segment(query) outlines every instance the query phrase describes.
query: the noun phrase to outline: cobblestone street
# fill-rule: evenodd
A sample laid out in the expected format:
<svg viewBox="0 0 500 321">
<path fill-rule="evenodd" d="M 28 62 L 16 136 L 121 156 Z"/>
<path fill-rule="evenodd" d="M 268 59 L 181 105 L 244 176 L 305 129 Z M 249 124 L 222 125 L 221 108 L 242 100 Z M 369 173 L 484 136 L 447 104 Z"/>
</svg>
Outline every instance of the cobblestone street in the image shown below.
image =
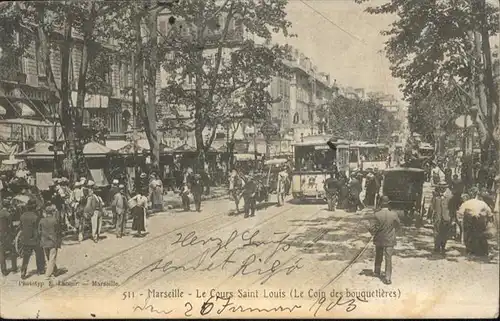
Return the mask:
<svg viewBox="0 0 500 321">
<path fill-rule="evenodd" d="M 22 311 L 24 306 L 38 307 L 39 317 L 64 310 L 75 309 L 84 298 L 89 314 L 80 317 L 107 317 L 133 314 L 138 317 L 160 317 L 159 313 L 134 308 L 148 303 L 158 310 L 172 310 L 168 317 L 183 316 L 190 308 L 193 316 L 232 316 L 214 311 L 205 315 L 198 314 L 209 296 L 202 298 L 201 293 L 215 289 L 218 293 L 233 292 L 233 304 L 250 307 L 252 303 L 246 296 L 257 291 L 261 303 L 264 295 L 274 295 L 282 306 L 301 305 L 295 312 L 327 317 L 351 316 L 344 305 L 328 310 L 316 301 L 320 292 L 342 291 L 346 293 L 378 291 L 377 297 L 367 296 L 365 302 L 357 301 L 356 316 L 361 317 L 383 312 L 388 318 L 403 314 L 417 317 L 422 314 L 436 316 L 449 315 L 451 305 L 456 315 L 492 316 L 496 311 L 474 310 L 478 305 L 494 307 L 498 292 L 498 282 L 490 282 L 498 277 L 498 245 L 492 244 L 494 248 L 487 261 L 465 257 L 463 245 L 454 241 L 449 241 L 448 252 L 445 258 L 432 254 L 432 230 L 427 226 L 422 228 L 404 227 L 399 236 L 393 263 L 393 285 L 386 286 L 378 279 L 366 275 L 373 267 L 374 250 L 367 228 L 371 209 L 365 209 L 360 213 L 328 212 L 322 203 L 300 204 L 287 203 L 282 207 L 276 207 L 274 203 L 260 205 L 256 217 L 246 219 L 234 213 L 234 203 L 223 198 L 204 202 L 202 212 L 181 212 L 176 209 L 152 215 L 148 222 L 148 235 L 141 239 L 130 235 L 118 240 L 111 231 L 104 233 L 104 238 L 97 244 L 90 241 L 78 242 L 66 240 L 58 256 L 58 267 L 66 272 L 54 279 L 51 287 L 43 276 L 33 275 L 22 284 L 18 273 L 2 279 L 1 305 Z M 176 290 L 183 292 L 183 297 L 158 298 L 151 293 L 162 293 Z M 291 288 L 304 292 L 305 298 L 292 297 Z M 29 270 L 35 270 L 34 260 L 30 264 Z M 442 305 L 447 307 L 446 313 L 441 310 Z M 399 300 L 389 297 L 392 292 Z M 3 316 L 10 316 L 5 309 Z"/>
</svg>

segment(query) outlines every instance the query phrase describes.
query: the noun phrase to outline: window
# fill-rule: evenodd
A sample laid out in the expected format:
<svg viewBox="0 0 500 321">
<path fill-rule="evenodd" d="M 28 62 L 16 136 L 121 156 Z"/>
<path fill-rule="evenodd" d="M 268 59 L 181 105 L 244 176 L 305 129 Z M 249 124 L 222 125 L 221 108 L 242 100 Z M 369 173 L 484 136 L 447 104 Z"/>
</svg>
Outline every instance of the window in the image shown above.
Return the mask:
<svg viewBox="0 0 500 321">
<path fill-rule="evenodd" d="M 160 21 L 160 23 L 159 30 L 161 34 L 166 35 L 167 33 L 166 25 L 166 21 Z"/>
<path fill-rule="evenodd" d="M 106 122 L 108 126 L 109 132 L 114 133 L 119 133 L 121 132 L 122 118 L 122 114 L 121 112 L 117 112 L 114 110 L 109 110 L 108 108 L 108 116 L 106 120 Z"/>
<path fill-rule="evenodd" d="M 120 78 L 119 76 L 120 83 L 120 87 L 121 89 L 125 88 L 129 86 L 129 67 L 127 63 L 121 63 L 120 73 Z"/>
<path fill-rule="evenodd" d="M 37 72 L 39 76 L 45 76 L 46 73 L 45 68 L 45 58 L 44 60 L 42 49 L 39 42 L 37 42 L 35 48 L 35 60 L 37 67 Z"/>
</svg>

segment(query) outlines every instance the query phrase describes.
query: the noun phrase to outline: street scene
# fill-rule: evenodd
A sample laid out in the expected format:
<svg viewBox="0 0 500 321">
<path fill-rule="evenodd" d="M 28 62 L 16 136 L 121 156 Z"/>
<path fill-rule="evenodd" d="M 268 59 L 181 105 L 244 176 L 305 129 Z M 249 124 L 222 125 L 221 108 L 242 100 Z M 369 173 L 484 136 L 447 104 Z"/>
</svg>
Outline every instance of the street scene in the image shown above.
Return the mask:
<svg viewBox="0 0 500 321">
<path fill-rule="evenodd" d="M 0 2 L 0 314 L 5 318 L 399 318 L 498 317 L 499 287 L 500 153 L 500 69 L 499 2 L 494 0 L 426 1 L 368 0 L 323 1 L 315 0 L 160 0 L 152 1 L 90 1 Z"/>
</svg>

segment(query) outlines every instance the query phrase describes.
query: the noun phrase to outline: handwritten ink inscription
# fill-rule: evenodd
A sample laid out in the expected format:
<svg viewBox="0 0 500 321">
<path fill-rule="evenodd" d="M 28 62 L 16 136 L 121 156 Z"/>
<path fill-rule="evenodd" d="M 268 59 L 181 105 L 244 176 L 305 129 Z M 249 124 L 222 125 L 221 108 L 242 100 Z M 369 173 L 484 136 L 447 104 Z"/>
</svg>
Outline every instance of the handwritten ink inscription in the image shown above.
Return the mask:
<svg viewBox="0 0 500 321">
<path fill-rule="evenodd" d="M 233 296 L 211 296 L 200 304 L 189 301 L 185 301 L 183 311 L 179 311 L 187 317 L 214 317 L 227 315 L 233 313 L 245 313 L 247 312 L 264 315 L 275 312 L 289 314 L 302 311 L 316 318 L 320 314 L 340 312 L 345 312 L 349 313 L 355 311 L 360 305 L 369 302 L 366 298 L 357 297 L 351 298 L 346 298 L 341 294 L 335 298 L 329 299 L 323 296 L 314 301 L 309 307 L 305 306 L 303 302 L 299 302 L 291 304 L 281 304 L 261 306 L 257 303 L 249 301 L 242 303 L 237 302 Z M 174 313 L 174 309 L 157 308 L 150 300 L 150 298 L 146 298 L 142 303 L 133 307 L 134 312 L 140 311 L 158 315 L 168 315 Z"/>
<path fill-rule="evenodd" d="M 186 263 L 180 264 L 174 263 L 173 259 L 162 258 L 148 265 L 145 270 L 151 272 L 160 272 L 166 274 L 176 272 L 199 271 L 197 272 L 223 271 L 231 266 L 235 267 L 231 274 L 232 278 L 239 276 L 257 276 L 263 285 L 276 275 L 288 275 L 303 268 L 302 258 L 290 255 L 285 259 L 276 257 L 289 251 L 290 246 L 287 242 L 290 235 L 283 232 L 274 233 L 279 238 L 272 240 L 257 240 L 260 230 L 252 231 L 246 230 L 241 233 L 234 229 L 227 238 L 214 237 L 202 238 L 193 231 L 187 234 L 177 233 L 176 239 L 171 245 L 183 248 L 198 246 L 210 246 L 206 248 L 202 248 L 202 252 Z M 272 247 L 258 254 L 252 252 L 252 248 L 265 247 L 266 245 Z M 237 259 L 242 254 L 243 258 Z"/>
</svg>

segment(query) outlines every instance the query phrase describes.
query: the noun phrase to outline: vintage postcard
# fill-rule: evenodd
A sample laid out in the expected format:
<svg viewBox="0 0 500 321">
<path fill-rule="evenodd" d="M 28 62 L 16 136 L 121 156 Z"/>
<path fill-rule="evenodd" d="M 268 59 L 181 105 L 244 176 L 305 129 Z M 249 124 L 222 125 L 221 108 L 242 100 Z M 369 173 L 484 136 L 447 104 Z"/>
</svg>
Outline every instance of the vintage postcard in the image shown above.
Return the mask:
<svg viewBox="0 0 500 321">
<path fill-rule="evenodd" d="M 495 318 L 499 313 L 500 111 L 499 1 L 495 0 L 88 0 L 0 1 L 0 317 L 22 319 L 131 318 Z"/>
</svg>

